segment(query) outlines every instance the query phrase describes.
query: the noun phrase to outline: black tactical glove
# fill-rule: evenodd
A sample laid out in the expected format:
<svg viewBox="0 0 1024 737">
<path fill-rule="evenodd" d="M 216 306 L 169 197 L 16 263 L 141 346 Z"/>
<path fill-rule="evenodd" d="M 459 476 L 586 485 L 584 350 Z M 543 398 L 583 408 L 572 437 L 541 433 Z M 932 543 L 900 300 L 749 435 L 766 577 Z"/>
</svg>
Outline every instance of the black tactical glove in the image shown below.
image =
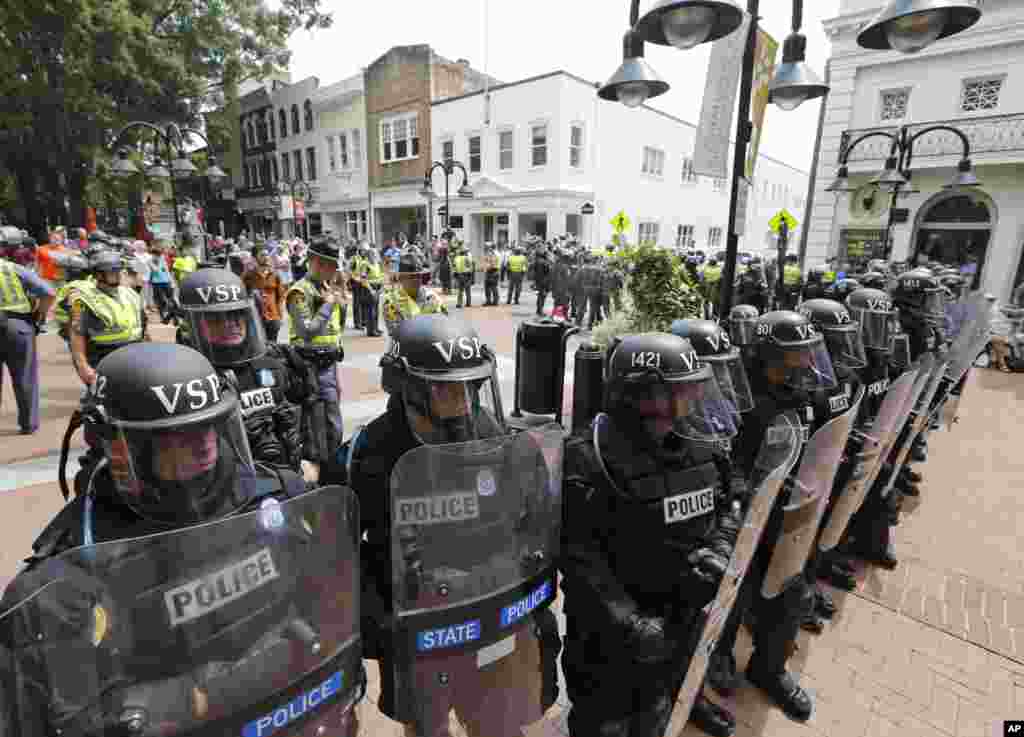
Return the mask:
<svg viewBox="0 0 1024 737">
<path fill-rule="evenodd" d="M 667 623 L 665 618 L 644 616 L 634 613 L 628 616 L 625 621 L 626 633 L 624 645 L 630 656 L 636 662 L 647 665 L 668 662 L 674 655 L 679 643 L 667 636 Z"/>
<path fill-rule="evenodd" d="M 719 516 L 715 531 L 711 534 L 708 547 L 718 556 L 728 561 L 731 557 L 742 526 L 742 515 L 739 501 L 733 501 L 728 511 Z"/>
<path fill-rule="evenodd" d="M 409 526 L 398 527 L 399 545 L 406 568 L 404 580 L 406 602 L 411 605 L 418 600 L 422 587 L 424 576 L 422 565 L 421 548 L 416 530 Z"/>
</svg>

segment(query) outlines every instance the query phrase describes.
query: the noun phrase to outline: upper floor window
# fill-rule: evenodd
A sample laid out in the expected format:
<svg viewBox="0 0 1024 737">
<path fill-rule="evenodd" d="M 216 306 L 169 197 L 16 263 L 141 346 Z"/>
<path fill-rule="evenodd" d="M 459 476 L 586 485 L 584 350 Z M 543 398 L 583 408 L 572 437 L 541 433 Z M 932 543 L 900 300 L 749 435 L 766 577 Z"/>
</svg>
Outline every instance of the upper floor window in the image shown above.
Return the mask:
<svg viewBox="0 0 1024 737">
<path fill-rule="evenodd" d="M 514 131 L 509 130 L 499 132 L 499 169 L 503 170 L 512 169 L 514 166 Z"/>
<path fill-rule="evenodd" d="M 306 100 L 304 104 L 304 122 L 306 131 L 312 131 L 314 128 L 313 108 L 310 100 Z"/>
<path fill-rule="evenodd" d="M 548 158 L 548 141 L 547 124 L 539 124 L 531 126 L 531 165 L 535 167 L 546 166 Z"/>
<path fill-rule="evenodd" d="M 301 181 L 304 179 L 303 174 L 303 163 L 301 150 L 297 149 L 292 152 L 294 175 L 294 179 L 297 181 Z"/>
<path fill-rule="evenodd" d="M 285 110 L 283 108 L 279 110 L 278 116 L 280 135 L 283 139 L 287 136 L 287 118 Z"/>
<path fill-rule="evenodd" d="M 343 170 L 347 170 L 351 168 L 351 163 L 348 143 L 348 139 L 345 133 L 341 133 L 338 138 L 339 142 L 341 167 Z"/>
<path fill-rule="evenodd" d="M 638 226 L 638 243 L 646 243 L 657 244 L 659 236 L 659 224 L 656 222 L 641 222 Z"/>
<path fill-rule="evenodd" d="M 273 141 L 276 137 L 274 116 L 272 112 L 268 112 L 266 117 L 269 131 L 270 140 Z"/>
<path fill-rule="evenodd" d="M 879 117 L 881 121 L 897 121 L 902 120 L 906 117 L 910 93 L 910 89 L 900 89 L 896 90 L 886 90 L 881 92 L 880 107 L 880 113 Z"/>
<path fill-rule="evenodd" d="M 292 134 L 297 136 L 300 132 L 299 110 L 297 105 L 293 104 L 291 107 L 291 114 Z"/>
<path fill-rule="evenodd" d="M 694 163 L 692 157 L 683 157 L 681 179 L 683 183 L 691 183 L 696 182 L 697 176 L 694 170 Z"/>
<path fill-rule="evenodd" d="M 263 116 L 258 116 L 256 123 L 257 139 L 260 144 L 265 144 L 268 140 L 268 135 L 266 121 Z"/>
<path fill-rule="evenodd" d="M 271 160 L 271 170 L 272 182 L 276 184 L 279 180 L 279 176 L 278 163 L 276 157 Z"/>
<path fill-rule="evenodd" d="M 353 129 L 350 131 L 351 137 L 351 155 L 352 167 L 355 169 L 361 169 L 362 157 L 361 131 L 358 129 Z"/>
<path fill-rule="evenodd" d="M 290 162 L 291 160 L 288 153 L 281 153 L 281 163 L 282 179 L 289 181 L 291 181 L 291 169 Z"/>
<path fill-rule="evenodd" d="M 337 168 L 337 161 L 335 140 L 335 136 L 327 136 L 326 138 L 328 155 L 329 172 L 335 172 Z"/>
<path fill-rule="evenodd" d="M 663 150 L 645 146 L 643 149 L 642 173 L 657 176 L 663 176 L 665 154 Z"/>
<path fill-rule="evenodd" d="M 417 114 L 395 118 L 381 122 L 381 159 L 383 163 L 417 158 L 419 154 L 419 139 L 417 125 Z"/>
<path fill-rule="evenodd" d="M 707 244 L 709 248 L 716 248 L 721 245 L 723 231 L 723 227 L 713 226 L 708 229 L 708 242 Z"/>
<path fill-rule="evenodd" d="M 968 80 L 964 80 L 962 87 L 960 111 L 967 112 L 994 110 L 998 108 L 1001 91 L 1005 80 L 1005 77 L 990 77 Z"/>
<path fill-rule="evenodd" d="M 317 181 L 316 151 L 316 147 L 307 147 L 306 150 L 307 172 L 310 181 Z"/>
<path fill-rule="evenodd" d="M 679 247 L 689 247 L 693 245 L 695 225 L 679 225 L 677 229 L 676 246 Z"/>
<path fill-rule="evenodd" d="M 447 164 L 453 162 L 455 157 L 454 150 L 454 140 L 446 140 L 442 142 L 442 160 Z"/>
<path fill-rule="evenodd" d="M 571 124 L 570 129 L 569 154 L 569 165 L 573 168 L 582 168 L 583 164 L 584 138 L 584 130 L 582 124 Z"/>
<path fill-rule="evenodd" d="M 479 173 L 482 169 L 481 146 L 481 137 L 478 135 L 468 137 L 469 169 L 471 173 Z"/>
</svg>

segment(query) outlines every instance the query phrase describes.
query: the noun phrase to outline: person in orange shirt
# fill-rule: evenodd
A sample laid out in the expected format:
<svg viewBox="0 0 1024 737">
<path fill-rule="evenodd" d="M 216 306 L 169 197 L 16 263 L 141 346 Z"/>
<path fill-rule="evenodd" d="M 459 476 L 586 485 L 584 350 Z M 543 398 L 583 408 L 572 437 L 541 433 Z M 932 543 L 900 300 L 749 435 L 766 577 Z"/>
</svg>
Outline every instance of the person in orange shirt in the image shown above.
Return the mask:
<svg viewBox="0 0 1024 737">
<path fill-rule="evenodd" d="M 276 343 L 282 320 L 283 306 L 286 298 L 287 290 L 279 275 L 272 265 L 267 249 L 263 244 L 253 248 L 253 254 L 257 262 L 256 268 L 244 273 L 243 282 L 248 291 L 257 298 L 268 342 Z"/>
</svg>

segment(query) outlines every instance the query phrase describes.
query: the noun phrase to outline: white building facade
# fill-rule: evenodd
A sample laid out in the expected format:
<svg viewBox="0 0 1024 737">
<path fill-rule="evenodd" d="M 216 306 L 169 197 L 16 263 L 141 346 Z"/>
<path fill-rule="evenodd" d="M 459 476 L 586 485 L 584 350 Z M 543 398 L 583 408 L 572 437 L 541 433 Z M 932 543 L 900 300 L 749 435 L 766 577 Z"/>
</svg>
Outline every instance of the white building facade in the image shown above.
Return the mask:
<svg viewBox="0 0 1024 737">
<path fill-rule="evenodd" d="M 318 90 L 313 100 L 317 138 L 318 171 L 319 175 L 317 208 L 322 218 L 322 228 L 353 241 L 368 240 L 370 232 L 366 142 L 366 114 L 364 78 L 362 73 Z"/>
<path fill-rule="evenodd" d="M 893 261 L 935 260 L 959 265 L 963 273 L 973 275 L 973 284 L 1004 299 L 1023 276 L 1020 249 L 1024 239 L 1024 98 L 1014 92 L 1024 84 L 1024 5 L 1017 0 L 987 0 L 980 22 L 966 31 L 939 41 L 915 55 L 865 50 L 856 45 L 856 33 L 882 8 L 882 0 L 841 0 L 839 17 L 824 23 L 833 45 L 829 68 L 831 88 L 820 134 L 812 215 L 807 242 L 808 266 L 833 258 L 855 269 L 869 258 L 884 257 L 888 243 Z M 964 150 L 958 135 L 937 130 L 917 138 L 910 167 L 912 184 L 892 202 L 891 195 L 872 186 L 869 181 L 882 171 L 891 148 L 886 136 L 874 135 L 848 150 L 850 182 L 857 190 L 837 197 L 825 190 L 836 177 L 840 156 L 860 137 L 874 133 L 896 134 L 904 125 L 913 134 L 935 125 L 953 126 L 967 137 L 980 187 L 948 189 Z"/>
<path fill-rule="evenodd" d="M 632 223 L 625 235 L 629 242 L 649 241 L 664 246 L 693 246 L 711 253 L 725 249 L 729 196 L 728 181 L 696 176 L 691 168 L 696 134 L 695 126 L 648 106 L 633 109 L 598 99 L 595 85 L 563 71 L 558 71 L 478 92 L 434 102 L 431 107 L 432 148 L 436 159 L 455 159 L 467 168 L 473 199 L 456 197 L 462 174 L 456 173 L 450 183 L 451 228 L 478 251 L 485 242 L 512 243 L 532 234 L 547 238 L 570 233 L 595 246 L 612 241 L 612 219 L 621 210 Z M 739 250 L 759 252 L 773 242 L 767 220 L 784 207 L 800 218 L 808 185 L 808 174 L 763 155 L 759 157 Z M 445 220 L 436 213 L 444 197 L 434 201 L 434 233 L 443 230 Z M 580 214 L 585 203 L 594 205 L 594 215 Z M 434 189 L 443 193 L 443 178 L 437 174 Z"/>
<path fill-rule="evenodd" d="M 280 229 L 281 235 L 288 236 L 296 234 L 306 237 L 322 232 L 322 165 L 319 147 L 322 143 L 322 135 L 318 128 L 315 102 L 319 89 L 319 80 L 315 77 L 309 77 L 295 83 L 277 88 L 271 96 L 277 136 L 276 156 L 270 165 L 271 177 L 276 184 L 281 195 Z M 301 201 L 304 214 L 297 223 L 292 205 L 293 193 L 295 200 Z M 305 199 L 307 185 L 312 198 Z"/>
</svg>

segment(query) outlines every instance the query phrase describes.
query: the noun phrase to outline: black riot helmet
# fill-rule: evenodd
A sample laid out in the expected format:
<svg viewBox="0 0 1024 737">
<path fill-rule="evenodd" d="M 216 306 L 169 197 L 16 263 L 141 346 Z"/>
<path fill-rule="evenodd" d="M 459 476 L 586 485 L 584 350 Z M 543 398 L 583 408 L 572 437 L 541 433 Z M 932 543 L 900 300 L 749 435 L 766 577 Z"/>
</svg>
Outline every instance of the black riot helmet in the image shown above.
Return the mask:
<svg viewBox="0 0 1024 737">
<path fill-rule="evenodd" d="M 746 304 L 733 306 L 729 314 L 729 333 L 733 343 L 739 346 L 748 346 L 756 343 L 756 329 L 759 313 L 756 307 Z"/>
<path fill-rule="evenodd" d="M 202 268 L 188 275 L 181 283 L 179 290 L 180 305 L 188 318 L 188 330 L 194 347 L 218 367 L 237 366 L 266 354 L 265 332 L 254 302 L 239 277 L 230 271 L 219 268 Z"/>
<path fill-rule="evenodd" d="M 69 282 L 82 279 L 90 272 L 90 265 L 88 259 L 80 253 L 73 253 L 68 255 L 64 262 L 63 267 L 66 279 Z"/>
<path fill-rule="evenodd" d="M 888 282 L 888 278 L 884 273 L 876 271 L 872 271 L 863 275 L 858 278 L 862 288 L 869 288 L 873 289 L 884 290 Z M 846 296 L 848 300 L 849 295 Z"/>
<path fill-rule="evenodd" d="M 387 351 L 380 361 L 383 388 L 389 393 L 401 398 L 409 426 L 416 438 L 426 444 L 442 444 L 469 441 L 506 433 L 497 375 L 497 363 L 493 350 L 483 343 L 476 330 L 464 321 L 443 315 L 420 315 L 401 322 Z"/>
<path fill-rule="evenodd" d="M 708 320 L 691 319 L 675 320 L 669 329 L 673 334 L 688 340 L 696 351 L 701 360 L 710 365 L 723 395 L 734 404 L 737 411 L 741 413 L 753 409 L 754 405 L 752 394 L 740 350 L 732 345 L 728 332 L 716 322 Z"/>
<path fill-rule="evenodd" d="M 844 278 L 836 281 L 825 290 L 825 296 L 829 299 L 844 303 L 849 294 L 857 289 L 861 288 L 862 284 L 858 280 L 850 278 Z"/>
<path fill-rule="evenodd" d="M 770 384 L 800 391 L 812 391 L 835 387 L 837 383 L 827 347 L 823 338 L 808 318 L 794 311 L 783 310 L 766 313 L 759 318 L 757 325 L 757 357 L 762 377 Z"/>
<path fill-rule="evenodd" d="M 799 312 L 810 320 L 813 325 L 823 334 L 834 366 L 853 371 L 863 368 L 867 365 L 865 350 L 860 334 L 860 325 L 854 322 L 848 309 L 840 302 L 830 299 L 819 298 L 805 301 L 799 306 Z"/>
<path fill-rule="evenodd" d="M 918 268 L 899 275 L 892 292 L 893 303 L 900 308 L 902 314 L 923 322 L 941 327 L 944 322 L 944 294 L 942 286 L 928 269 Z"/>
<path fill-rule="evenodd" d="M 87 421 L 100 437 L 114 488 L 119 497 L 141 517 L 172 526 L 194 524 L 231 513 L 242 501 L 235 497 L 235 480 L 241 466 L 252 471 L 253 464 L 236 396 L 205 357 L 188 347 L 171 343 L 135 343 L 112 352 L 97 365 L 97 378 L 84 402 Z"/>
<path fill-rule="evenodd" d="M 895 312 L 891 297 L 884 290 L 871 288 L 861 288 L 847 296 L 846 305 L 854 322 L 860 327 L 861 340 L 865 348 L 889 353 L 892 349 L 892 334 L 894 327 Z"/>
<path fill-rule="evenodd" d="M 643 333 L 614 339 L 607 349 L 605 363 L 605 408 L 626 427 L 636 426 L 657 445 L 673 450 L 679 448 L 682 439 L 716 444 L 728 440 L 736 434 L 735 407 L 723 397 L 710 364 L 702 361 L 691 343 L 684 338 L 668 333 Z"/>
</svg>

